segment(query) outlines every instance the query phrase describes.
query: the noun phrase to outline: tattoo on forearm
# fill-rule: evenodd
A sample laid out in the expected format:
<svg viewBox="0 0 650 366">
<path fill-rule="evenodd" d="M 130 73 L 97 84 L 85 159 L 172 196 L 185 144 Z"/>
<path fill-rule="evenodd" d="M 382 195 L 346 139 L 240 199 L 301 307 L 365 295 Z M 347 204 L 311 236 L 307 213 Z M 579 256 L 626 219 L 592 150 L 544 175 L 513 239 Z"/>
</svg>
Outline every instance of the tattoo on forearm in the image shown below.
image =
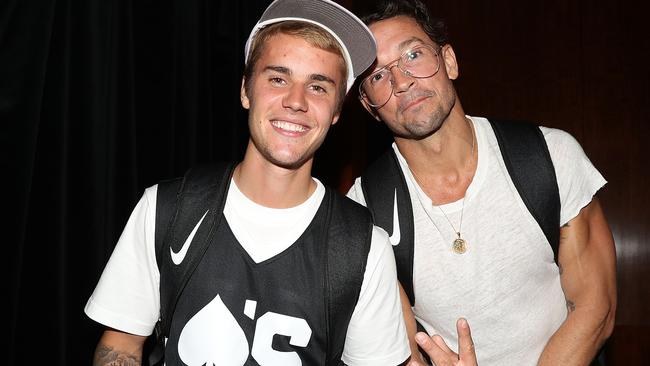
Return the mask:
<svg viewBox="0 0 650 366">
<path fill-rule="evenodd" d="M 575 305 L 571 300 L 567 299 L 566 302 L 567 308 L 569 313 L 573 312 L 575 309 Z"/>
<path fill-rule="evenodd" d="M 107 346 L 103 344 L 99 344 L 97 347 L 94 358 L 93 366 L 141 366 L 142 362 L 141 357 L 138 355 L 125 353 L 117 350 L 114 350 L 113 347 Z"/>
</svg>

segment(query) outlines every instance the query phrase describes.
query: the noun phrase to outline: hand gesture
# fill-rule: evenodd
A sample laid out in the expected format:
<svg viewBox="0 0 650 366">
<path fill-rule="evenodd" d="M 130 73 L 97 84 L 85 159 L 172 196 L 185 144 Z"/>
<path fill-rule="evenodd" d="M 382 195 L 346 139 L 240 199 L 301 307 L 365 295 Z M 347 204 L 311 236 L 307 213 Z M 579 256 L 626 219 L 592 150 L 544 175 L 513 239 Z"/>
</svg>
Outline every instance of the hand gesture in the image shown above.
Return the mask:
<svg viewBox="0 0 650 366">
<path fill-rule="evenodd" d="M 457 322 L 458 341 L 459 349 L 459 354 L 452 351 L 446 344 L 441 336 L 437 335 L 430 337 L 425 333 L 421 332 L 417 333 L 415 337 L 418 344 L 429 356 L 435 366 L 478 366 L 473 342 L 470 331 L 469 325 L 466 319 L 460 318 Z"/>
</svg>

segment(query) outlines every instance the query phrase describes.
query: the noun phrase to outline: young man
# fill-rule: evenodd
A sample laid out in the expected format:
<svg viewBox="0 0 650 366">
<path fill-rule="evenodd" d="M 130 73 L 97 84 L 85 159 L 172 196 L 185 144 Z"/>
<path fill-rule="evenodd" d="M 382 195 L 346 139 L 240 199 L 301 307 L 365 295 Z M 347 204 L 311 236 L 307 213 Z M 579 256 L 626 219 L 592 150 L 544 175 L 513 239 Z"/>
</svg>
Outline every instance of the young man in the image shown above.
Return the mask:
<svg viewBox="0 0 650 366">
<path fill-rule="evenodd" d="M 345 9 L 328 0 L 277 0 L 268 7 L 246 44 L 247 63 L 240 93 L 242 106 L 249 110 L 250 139 L 243 161 L 236 165 L 224 185 L 206 190 L 217 200 L 226 200 L 222 210 L 184 210 L 182 192 L 175 220 L 166 232 L 156 225 L 158 210 L 170 205 L 160 199 L 163 183 L 147 189 L 135 209 L 85 309 L 87 315 L 108 327 L 100 340 L 95 356 L 95 365 L 140 364 L 143 343 L 161 317 L 169 322 L 164 353 L 166 365 L 320 365 L 345 363 L 351 365 L 394 365 L 404 362 L 410 354 L 401 309 L 393 255 L 386 232 L 373 226 L 368 211 L 324 186 L 310 175 L 314 153 L 338 118 L 344 97 L 356 77 L 373 62 L 376 50 L 372 35 L 362 22 Z M 175 306 L 163 310 L 170 297 L 168 287 L 189 266 L 191 274 Z M 204 237 L 211 238 L 203 256 L 194 265 L 192 253 Z M 186 231 L 175 224 L 189 215 L 194 218 Z M 158 235 L 174 239 L 157 251 Z M 186 177 L 182 190 L 196 191 L 193 181 Z M 340 293 L 350 295 L 332 306 L 332 299 Z M 218 196 L 222 186 L 226 197 Z M 347 257 L 361 259 L 352 263 Z M 342 267 L 355 262 L 352 268 Z"/>
<path fill-rule="evenodd" d="M 384 122 L 395 136 L 392 149 L 356 181 L 348 196 L 370 207 L 376 216 L 384 212 L 391 219 L 383 224 L 394 246 L 405 308 L 411 307 L 416 317 L 428 334 L 439 334 L 452 349 L 457 349 L 455 322 L 460 316 L 472 323 L 472 334 L 479 365 L 587 365 L 613 329 L 616 300 L 614 243 L 595 193 L 606 183 L 575 140 L 563 131 L 542 127 L 530 128 L 550 153 L 551 168 L 540 173 L 550 174 L 559 191 L 557 219 L 549 231 L 559 233 L 559 250 L 556 264 L 549 240 L 529 211 L 512 179 L 490 120 L 465 115 L 453 83 L 459 74 L 459 66 L 442 21 L 430 18 L 425 4 L 415 1 L 389 1 L 364 19 L 376 38 L 378 50 L 377 64 L 359 84 L 362 104 L 375 118 Z M 391 176 L 402 180 L 379 198 L 368 193 L 369 187 L 383 185 Z M 436 337 L 434 341 L 457 363 L 459 358 Z M 407 321 L 410 337 L 415 331 L 415 321 Z M 410 220 L 400 220 L 402 210 L 408 211 Z M 553 197 L 542 197 L 552 204 Z M 400 188 L 407 192 L 400 198 Z"/>
</svg>

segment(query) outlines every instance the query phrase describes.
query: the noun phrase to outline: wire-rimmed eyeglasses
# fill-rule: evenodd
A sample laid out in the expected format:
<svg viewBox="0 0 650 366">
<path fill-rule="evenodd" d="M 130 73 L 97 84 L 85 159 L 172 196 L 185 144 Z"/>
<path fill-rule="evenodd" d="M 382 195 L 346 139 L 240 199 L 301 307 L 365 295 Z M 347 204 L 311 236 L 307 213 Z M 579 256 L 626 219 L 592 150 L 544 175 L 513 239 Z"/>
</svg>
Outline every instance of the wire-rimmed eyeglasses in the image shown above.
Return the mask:
<svg viewBox="0 0 650 366">
<path fill-rule="evenodd" d="M 427 78 L 433 76 L 438 72 L 440 67 L 439 57 L 439 51 L 432 46 L 428 45 L 419 45 L 406 51 L 398 58 L 392 61 L 363 79 L 359 86 L 359 94 L 366 102 L 371 107 L 378 108 L 387 103 L 394 91 L 394 81 L 392 69 L 396 66 L 404 75 L 415 78 Z"/>
</svg>

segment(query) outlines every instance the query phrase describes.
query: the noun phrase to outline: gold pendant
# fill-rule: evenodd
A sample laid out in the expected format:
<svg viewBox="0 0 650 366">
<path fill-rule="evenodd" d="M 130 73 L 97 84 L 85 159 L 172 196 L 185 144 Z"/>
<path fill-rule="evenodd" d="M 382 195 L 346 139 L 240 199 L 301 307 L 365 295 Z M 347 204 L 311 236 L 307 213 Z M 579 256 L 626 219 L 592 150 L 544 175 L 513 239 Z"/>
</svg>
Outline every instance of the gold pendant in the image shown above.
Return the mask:
<svg viewBox="0 0 650 366">
<path fill-rule="evenodd" d="M 460 233 L 458 233 L 457 232 L 458 238 L 454 240 L 452 247 L 452 250 L 457 254 L 464 254 L 467 250 L 467 244 L 465 240 L 460 237 Z"/>
</svg>

